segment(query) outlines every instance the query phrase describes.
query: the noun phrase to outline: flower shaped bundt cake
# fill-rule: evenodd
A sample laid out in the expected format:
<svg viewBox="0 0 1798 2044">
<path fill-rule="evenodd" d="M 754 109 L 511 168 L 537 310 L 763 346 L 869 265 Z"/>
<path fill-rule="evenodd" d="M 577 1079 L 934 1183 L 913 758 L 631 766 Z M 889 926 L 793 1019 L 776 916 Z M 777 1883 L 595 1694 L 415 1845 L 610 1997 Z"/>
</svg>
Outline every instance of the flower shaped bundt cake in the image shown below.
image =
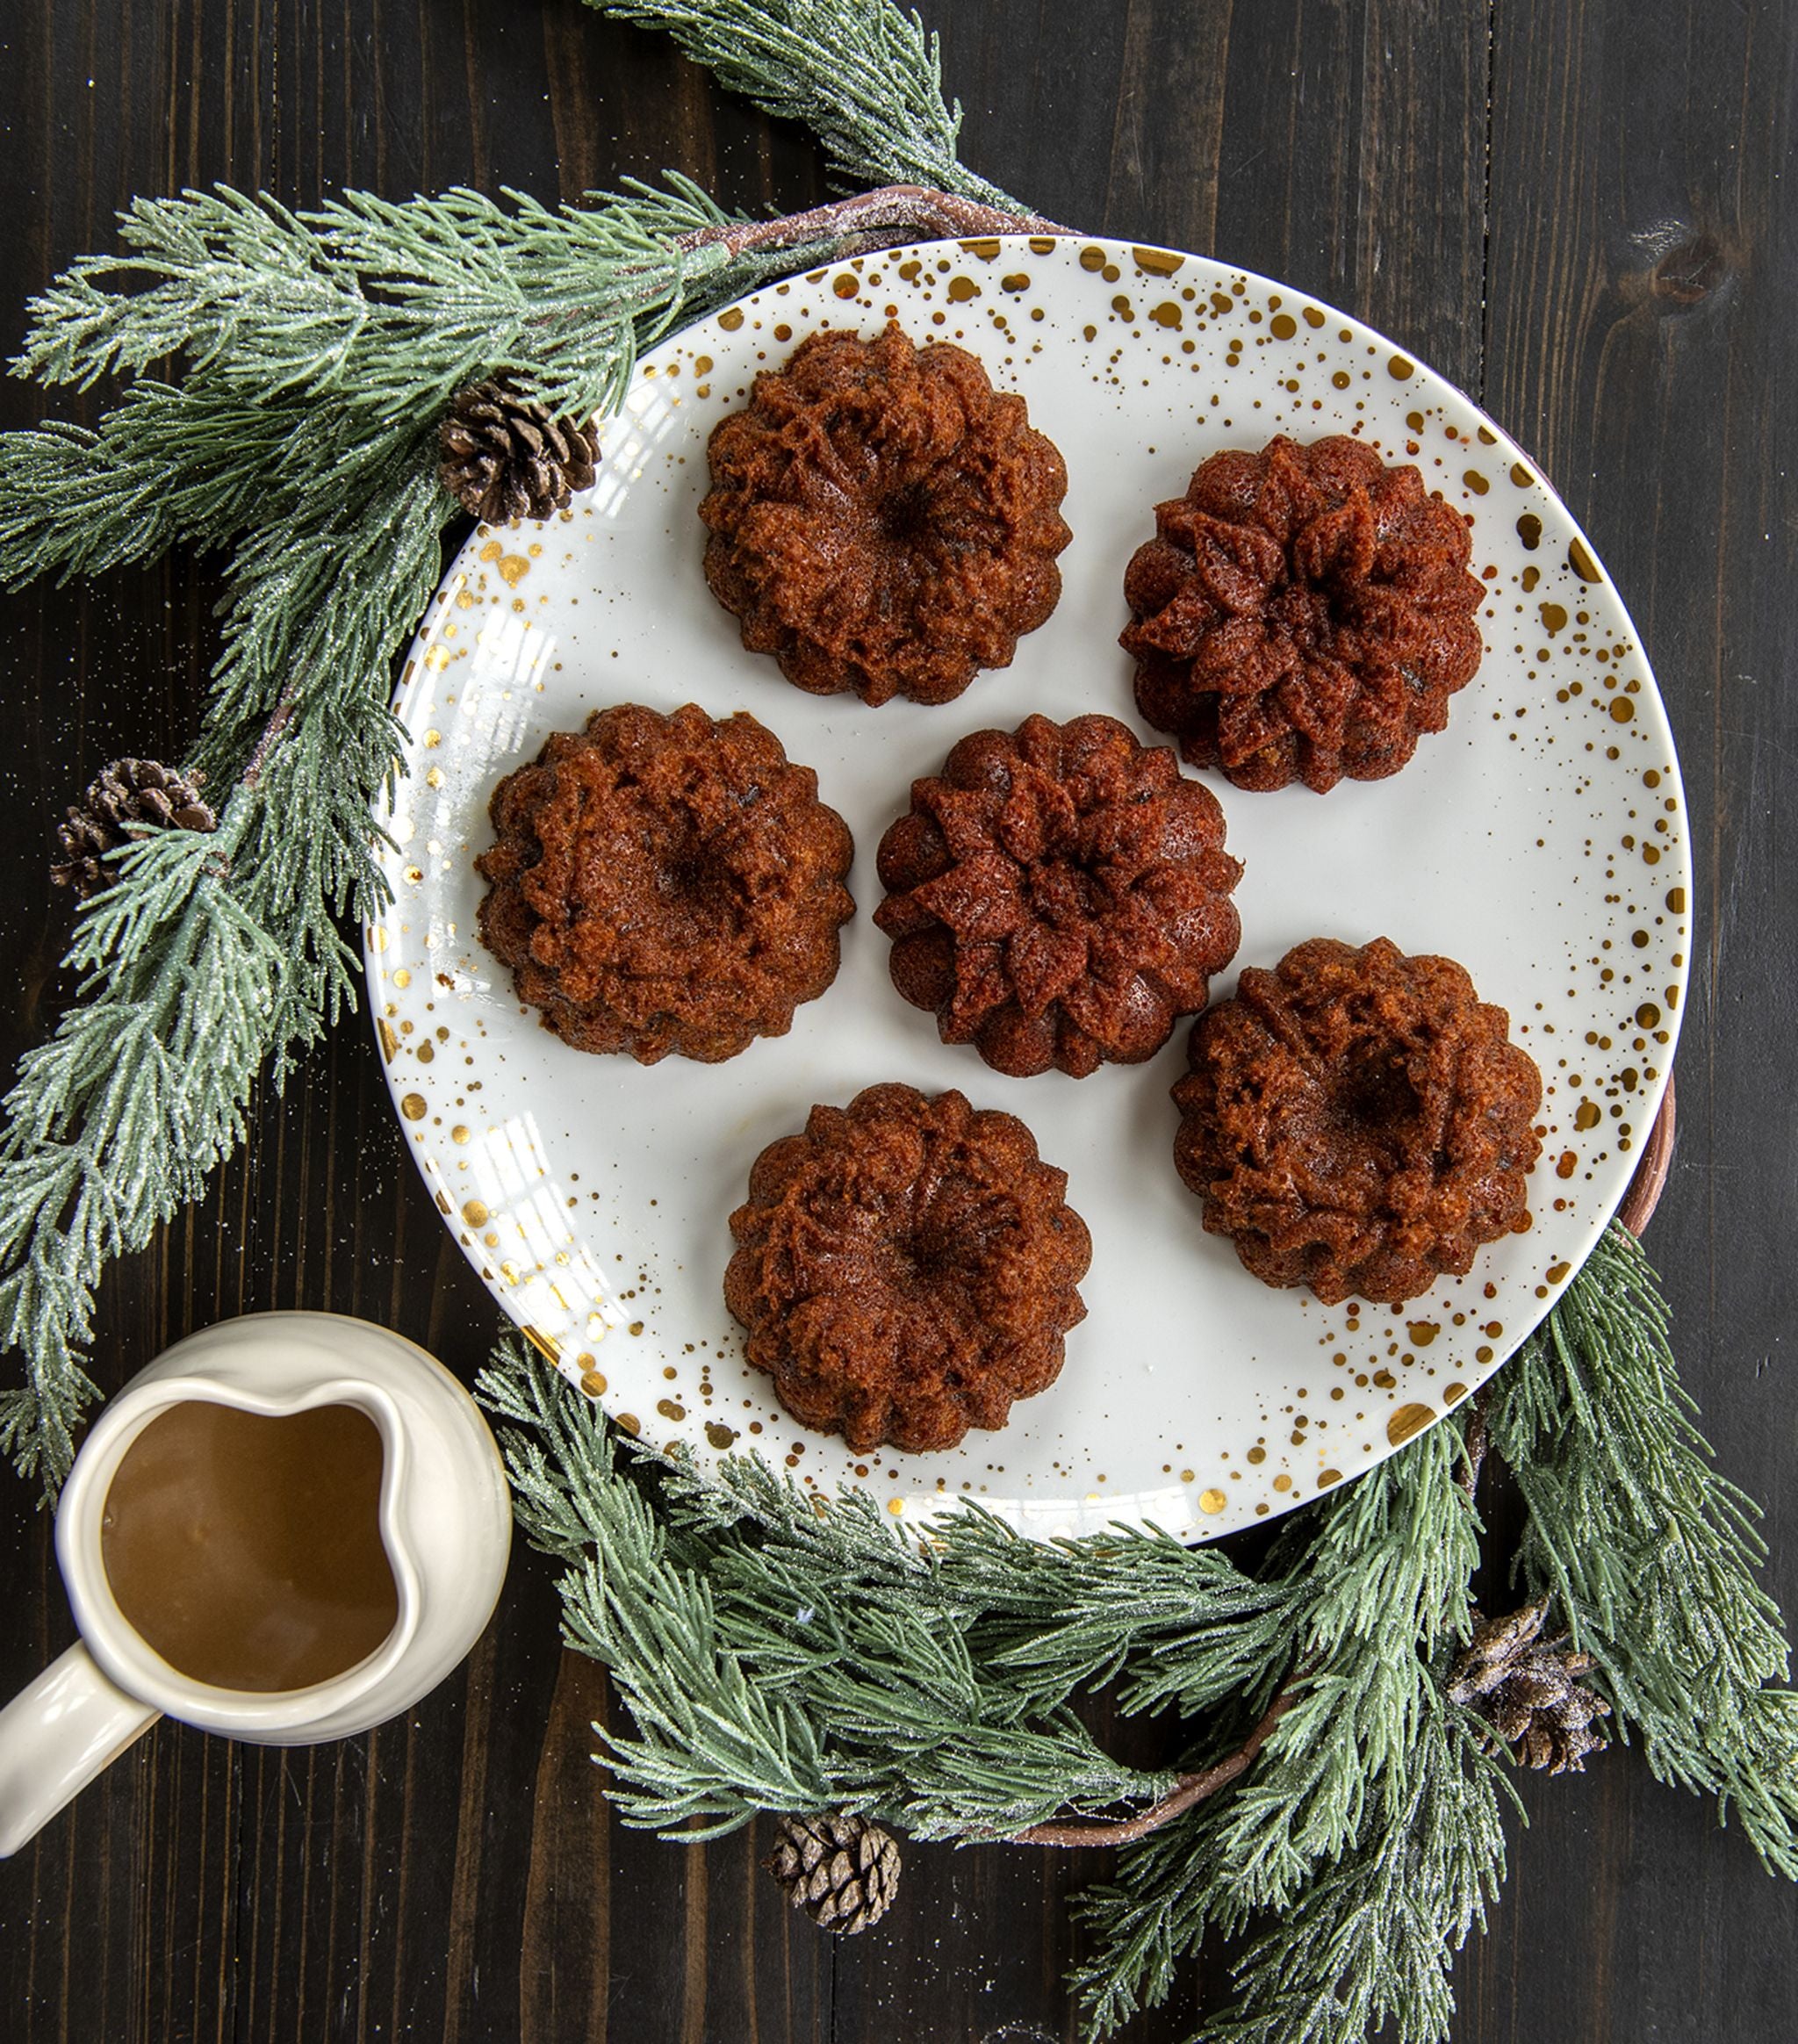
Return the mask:
<svg viewBox="0 0 1798 2044">
<path fill-rule="evenodd" d="M 1133 619 L 1120 642 L 1137 661 L 1136 702 L 1149 723 L 1178 737 L 1183 757 L 1250 790 L 1273 790 L 1296 780 L 1321 793 L 1344 777 L 1372 781 L 1397 773 L 1412 757 L 1420 733 L 1445 728 L 1449 697 L 1471 680 L 1484 651 L 1476 617 L 1485 592 L 1468 571 L 1471 543 L 1465 519 L 1425 489 L 1416 467 L 1390 467 L 1364 443 L 1340 435 L 1306 446 L 1279 436 L 1261 452 L 1219 452 L 1198 467 L 1184 497 L 1156 507 L 1157 536 L 1135 552 L 1124 583 Z"/>
<path fill-rule="evenodd" d="M 1166 1043 L 1177 1017 L 1204 1008 L 1210 976 L 1233 956 L 1241 932 L 1230 896 L 1241 868 L 1224 850 L 1225 818 L 1211 791 L 1183 775 L 1169 748 L 1147 748 L 1117 719 L 1090 714 L 1062 725 L 1032 716 L 1014 734 L 985 730 L 963 739 L 950 752 L 941 774 L 913 783 L 911 810 L 885 832 L 877 867 L 887 894 L 874 919 L 894 941 L 890 964 L 895 986 L 913 1004 L 935 1011 L 944 1042 L 974 1042 L 989 1065 L 1014 1076 L 1059 1069 L 1082 1077 L 1104 1062 L 1140 1062 Z"/>
<path fill-rule="evenodd" d="M 780 1403 L 807 1427 L 840 1433 L 852 1452 L 869 1453 L 884 1443 L 912 1452 L 949 1449 L 972 1428 L 1003 1428 L 1014 1400 L 1045 1390 L 1061 1369 L 1065 1333 L 1085 1314 L 1076 1288 L 1091 1259 L 1087 1227 L 1065 1201 L 1067 1174 L 1041 1162 L 1029 1129 L 1008 1112 L 976 1110 L 956 1090 L 931 1098 L 908 1086 L 887 1083 L 861 1090 L 845 1109 L 815 1105 L 803 1129 L 766 1148 L 751 1170 L 747 1201 L 730 1216 L 737 1247 L 725 1273 L 725 1303 L 746 1330 L 749 1362 L 773 1376 Z"/>
<path fill-rule="evenodd" d="M 1305 1285 L 1330 1306 L 1353 1294 L 1392 1306 L 1430 1288 L 1442 1274 L 1464 1275 L 1478 1246 L 1529 1227 L 1526 1179 L 1542 1148 L 1534 1124 L 1542 1099 L 1541 1076 L 1528 1054 L 1509 1041 L 1506 1011 L 1480 1003 L 1465 969 L 1444 957 L 1405 957 L 1384 938 L 1360 948 L 1321 938 L 1297 946 L 1273 971 L 1244 968 L 1234 997 L 1204 1014 L 1191 1030 L 1189 1073 L 1173 1090 L 1182 1116 L 1174 1154 L 1182 1179 L 1205 1202 L 1204 1227 L 1231 1238 L 1244 1266 L 1272 1286 Z"/>
<path fill-rule="evenodd" d="M 712 592 L 739 619 L 744 646 L 774 656 L 787 679 L 814 695 L 854 692 L 874 705 L 899 694 L 929 705 L 959 697 L 980 669 L 1009 666 L 1018 637 L 1046 622 L 1061 594 L 1056 558 L 1071 536 L 1057 509 L 1068 486 L 1065 467 L 1054 443 L 1030 427 L 1023 399 L 994 392 L 981 363 L 960 349 L 939 343 L 919 349 L 895 325 L 875 340 L 826 330 L 804 341 L 782 368 L 757 376 L 748 406 L 719 423 L 708 447 L 712 486 L 699 512 L 710 532 L 704 568 Z"/>
<path fill-rule="evenodd" d="M 838 969 L 838 928 L 854 911 L 843 882 L 853 856 L 850 833 L 836 812 L 817 800 L 816 774 L 788 761 L 780 741 L 746 712 L 717 722 L 692 704 L 666 716 L 631 704 L 594 712 L 581 732 L 551 735 L 536 761 L 504 778 L 489 805 L 499 843 L 474 862 L 490 887 L 478 913 L 483 943 L 513 970 L 520 999 L 538 1008 L 543 1026 L 579 1050 L 627 1053 L 646 1065 L 671 1052 L 707 1062 L 733 1057 L 757 1037 L 786 1033 L 796 1005 L 823 994 Z"/>
</svg>

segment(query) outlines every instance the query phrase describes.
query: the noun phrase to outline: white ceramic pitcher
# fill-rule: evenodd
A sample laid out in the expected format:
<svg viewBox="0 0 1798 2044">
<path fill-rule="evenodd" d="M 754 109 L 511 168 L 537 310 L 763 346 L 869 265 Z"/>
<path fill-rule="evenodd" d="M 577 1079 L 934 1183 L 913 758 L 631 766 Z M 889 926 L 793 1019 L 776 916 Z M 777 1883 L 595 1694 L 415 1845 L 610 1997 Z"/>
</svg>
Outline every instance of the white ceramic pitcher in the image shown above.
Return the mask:
<svg viewBox="0 0 1798 2044">
<path fill-rule="evenodd" d="M 507 1566 L 512 1520 L 503 1468 L 491 1430 L 465 1389 L 426 1351 L 380 1326 L 328 1313 L 294 1312 L 248 1315 L 190 1335 L 149 1364 L 107 1407 L 84 1442 L 61 1496 L 55 1528 L 59 1561 L 81 1638 L 0 1713 L 0 1857 L 11 1854 L 162 1714 L 254 1744 L 310 1745 L 359 1732 L 405 1711 L 436 1685 L 469 1652 L 495 1607 Z M 102 1561 L 102 1514 L 111 1481 L 134 1437 L 160 1413 L 187 1400 L 209 1400 L 271 1417 L 340 1403 L 363 1411 L 380 1432 L 384 1452 L 378 1520 L 398 1593 L 398 1619 L 379 1649 L 338 1677 L 305 1688 L 250 1694 L 195 1681 L 169 1665 L 129 1624 L 113 1597 Z"/>
</svg>

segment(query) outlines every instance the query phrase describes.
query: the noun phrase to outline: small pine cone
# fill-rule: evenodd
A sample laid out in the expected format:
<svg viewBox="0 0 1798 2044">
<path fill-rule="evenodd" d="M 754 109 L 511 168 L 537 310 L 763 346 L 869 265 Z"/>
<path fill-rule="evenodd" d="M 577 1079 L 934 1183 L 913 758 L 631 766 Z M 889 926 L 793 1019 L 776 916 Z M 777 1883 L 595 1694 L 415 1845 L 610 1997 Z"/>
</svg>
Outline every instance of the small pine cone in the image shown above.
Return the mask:
<svg viewBox="0 0 1798 2044">
<path fill-rule="evenodd" d="M 469 513 L 487 524 L 502 525 L 521 518 L 543 519 L 567 507 L 572 493 L 590 487 L 594 479 L 598 436 L 591 422 L 554 419 L 545 407 L 514 392 L 502 378 L 465 387 L 455 398 L 440 427 L 440 478 L 445 490 Z"/>
<path fill-rule="evenodd" d="M 1555 1773 L 1583 1771 L 1584 1757 L 1607 1744 L 1594 1728 L 1597 1721 L 1610 1715 L 1610 1703 L 1579 1681 L 1596 1665 L 1588 1654 L 1573 1650 L 1567 1636 L 1542 1639 L 1549 1600 L 1541 1597 L 1502 1619 L 1480 1619 L 1449 1676 L 1448 1695 L 1484 1719 L 1490 1740 L 1512 1749 L 1521 1764 Z"/>
<path fill-rule="evenodd" d="M 889 1833 L 862 1817 L 840 1811 L 815 1817 L 783 1815 L 779 1820 L 777 1846 L 763 1863 L 797 1907 L 802 1907 L 819 1927 L 838 1934 L 852 1935 L 880 1921 L 896 1894 L 901 1866 L 899 1849 Z"/>
<path fill-rule="evenodd" d="M 1610 1704 L 1590 1691 L 1575 1686 L 1563 1702 L 1547 1710 L 1535 1712 L 1521 1738 L 1518 1758 L 1527 1766 L 1557 1774 L 1582 1771 L 1586 1754 L 1602 1751 L 1608 1742 L 1595 1730 L 1595 1719 L 1610 1715 Z"/>
<path fill-rule="evenodd" d="M 210 832 L 216 829 L 216 817 L 200 796 L 201 774 L 185 775 L 155 762 L 126 758 L 113 762 L 90 785 L 78 804 L 69 807 L 56 832 L 62 856 L 52 861 L 50 877 L 55 885 L 71 887 L 77 899 L 85 901 L 111 884 L 115 874 L 103 855 L 138 835 L 147 826 Z"/>
<path fill-rule="evenodd" d="M 1470 1642 L 1459 1656 L 1450 1674 L 1449 1695 L 1457 1702 L 1474 1706 L 1512 1672 L 1520 1657 L 1528 1652 L 1538 1639 L 1549 1607 L 1546 1597 L 1532 1601 L 1513 1614 L 1496 1619 L 1478 1616 Z"/>
</svg>

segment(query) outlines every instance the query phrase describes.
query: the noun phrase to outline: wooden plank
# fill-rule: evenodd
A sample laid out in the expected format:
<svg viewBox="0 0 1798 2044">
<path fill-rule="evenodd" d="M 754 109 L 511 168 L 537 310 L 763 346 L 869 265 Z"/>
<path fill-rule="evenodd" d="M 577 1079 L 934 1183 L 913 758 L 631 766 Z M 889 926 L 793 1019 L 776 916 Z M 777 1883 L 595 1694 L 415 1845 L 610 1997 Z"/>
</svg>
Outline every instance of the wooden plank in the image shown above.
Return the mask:
<svg viewBox="0 0 1798 2044">
<path fill-rule="evenodd" d="M 1645 1243 L 1668 1279 L 1679 1356 L 1724 1469 L 1769 1505 L 1770 1587 L 1798 1607 L 1798 1518 L 1787 1502 L 1793 1429 L 1780 1356 L 1798 1300 L 1788 1248 L 1798 1223 L 1798 1119 L 1789 1040 L 1763 1025 L 1787 1002 L 1798 934 L 1790 907 L 1798 871 L 1789 820 L 1798 722 L 1789 683 L 1794 625 L 1790 551 L 1798 520 L 1798 393 L 1785 366 L 1798 305 L 1790 194 L 1798 24 L 1790 7 L 1671 0 L 1650 9 L 1603 0 L 1571 11 L 1545 0 L 1500 0 L 1495 18 L 1487 403 L 1539 459 L 1593 540 L 1643 634 L 1679 740 L 1698 864 L 1696 946 L 1679 1064 L 1680 1127 L 1672 1182 Z M 1638 1758 L 1610 1755 L 1578 1783 L 1526 1781 L 1531 1827 L 1518 1837 L 1500 1938 L 1473 1961 L 1478 2037 L 1556 2033 L 1623 2038 L 1791 2035 L 1798 2026 L 1798 1895 L 1761 1875 L 1737 1832 L 1718 1831 L 1708 1807 L 1653 1785 Z"/>
</svg>

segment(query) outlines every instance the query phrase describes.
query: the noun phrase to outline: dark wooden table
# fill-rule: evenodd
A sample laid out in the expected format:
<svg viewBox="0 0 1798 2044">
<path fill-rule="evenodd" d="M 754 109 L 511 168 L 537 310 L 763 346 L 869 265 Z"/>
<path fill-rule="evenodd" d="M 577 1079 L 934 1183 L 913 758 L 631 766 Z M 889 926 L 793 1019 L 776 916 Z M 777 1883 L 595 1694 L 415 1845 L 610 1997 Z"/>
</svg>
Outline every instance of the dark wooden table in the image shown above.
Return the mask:
<svg viewBox="0 0 1798 2044">
<path fill-rule="evenodd" d="M 1680 740 L 1697 846 L 1701 934 L 1680 1058 L 1680 1148 L 1649 1248 L 1668 1276 L 1685 1369 L 1726 1467 L 1767 1505 L 1774 1587 L 1798 1610 L 1798 1519 L 1783 1491 L 1795 1443 L 1784 1338 L 1798 1320 L 1798 1057 L 1790 990 L 1798 965 L 1798 695 L 1791 688 L 1798 524 L 1798 188 L 1793 178 L 1798 11 L 1786 0 L 932 0 L 970 161 L 1050 215 L 1092 229 L 1214 253 L 1352 309 L 1467 388 L 1538 457 L 1597 543 L 1646 637 Z M 586 1726 L 610 1708 L 596 1670 L 559 1650 L 549 1570 L 520 1552 L 500 1615 L 466 1666 L 407 1719 L 340 1746 L 291 1753 L 235 1746 L 163 1723 L 0 1875 L 0 2038 L 156 2044 L 205 2039 L 773 2044 L 778 2040 L 1025 2042 L 1070 2036 L 1066 1896 L 1106 1868 L 1102 1854 L 914 1849 L 896 1915 L 874 1936 L 827 1944 L 756 1870 L 762 1832 L 689 1851 L 624 1831 L 608 1812 Z M 823 190 L 809 140 L 722 95 L 659 38 L 606 25 L 569 0 L 11 0 L 0 64 L 0 343 L 17 342 L 25 298 L 78 253 L 111 245 L 112 211 L 132 196 L 221 179 L 303 205 L 346 184 L 398 196 L 464 182 L 564 196 L 675 164 L 736 204 L 790 210 Z M 1798 1895 L 1763 1876 L 1738 1836 L 1616 1751 L 1580 1780 L 1527 1780 L 1509 1884 L 1490 1932 L 1460 1962 L 1458 2044 L 1563 2039 L 1785 2044 L 1798 2033 Z M 254 1113 L 254 1139 L 198 1206 L 102 1286 L 97 1375 L 114 1386 L 185 1329 L 243 1311 L 298 1304 L 385 1320 L 471 1373 L 495 1317 L 400 1150 L 367 1027 L 357 1018 Z M 49 822 L 104 761 L 122 752 L 178 757 L 196 723 L 216 585 L 181 559 L 87 589 L 27 593 L 0 607 L 5 750 L 0 935 L 8 1060 L 52 1027 L 68 910 L 44 882 Z M 28 1488 L 0 1471 L 0 1690 L 10 1695 L 73 1637 L 44 1518 Z M 1207 1993 L 1197 1968 L 1136 2038 L 1186 2036 Z M 33 418 L 33 392 L 0 395 L 0 423 Z"/>
</svg>

